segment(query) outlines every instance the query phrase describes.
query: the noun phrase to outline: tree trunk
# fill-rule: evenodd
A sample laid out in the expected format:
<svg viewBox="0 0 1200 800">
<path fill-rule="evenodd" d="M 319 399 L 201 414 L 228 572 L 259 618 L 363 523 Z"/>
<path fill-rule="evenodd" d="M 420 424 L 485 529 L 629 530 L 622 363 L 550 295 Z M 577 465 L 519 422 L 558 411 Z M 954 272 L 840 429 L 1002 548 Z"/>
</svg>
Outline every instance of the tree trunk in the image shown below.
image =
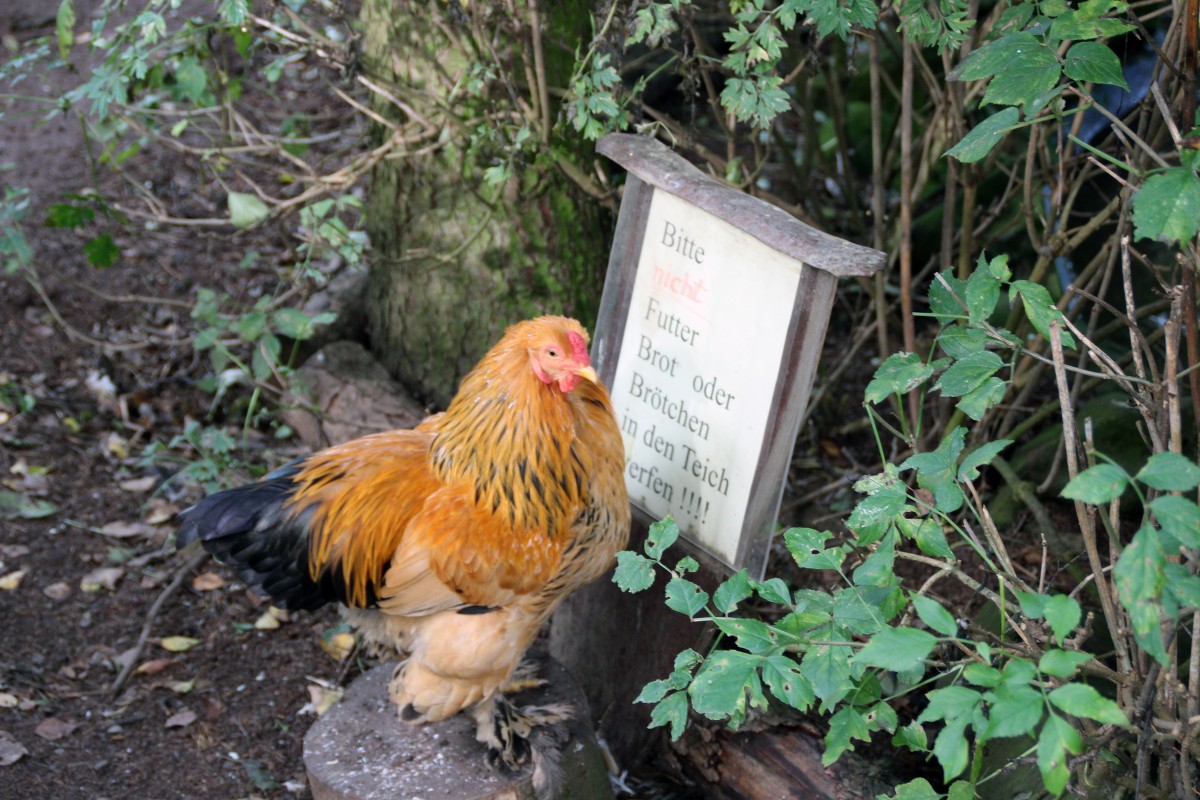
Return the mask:
<svg viewBox="0 0 1200 800">
<path fill-rule="evenodd" d="M 540 86 L 566 87 L 571 63 L 570 51 L 555 52 L 537 42 L 544 28 L 553 28 L 551 39 L 572 48 L 589 36 L 590 16 L 586 2 L 555 3 L 544 26 L 531 3 L 518 3 L 512 16 L 492 4 L 364 0 L 362 8 L 364 74 L 407 106 L 408 110 L 377 92 L 373 109 L 405 133 L 417 132 L 403 157 L 381 161 L 374 169 L 367 205 L 367 226 L 373 248 L 368 285 L 368 323 L 374 352 L 387 368 L 422 401 L 443 408 L 455 392 L 459 380 L 512 322 L 545 313 L 568 314 L 592 326 L 599 299 L 611 226 L 610 213 L 566 178 L 554 159 L 564 157 L 580 163 L 591 154 L 578 140 L 549 146 L 556 109 L 542 108 L 550 94 Z M 382 124 L 375 127 L 378 143 L 393 133 Z M 500 169 L 508 176 L 496 182 Z"/>
</svg>

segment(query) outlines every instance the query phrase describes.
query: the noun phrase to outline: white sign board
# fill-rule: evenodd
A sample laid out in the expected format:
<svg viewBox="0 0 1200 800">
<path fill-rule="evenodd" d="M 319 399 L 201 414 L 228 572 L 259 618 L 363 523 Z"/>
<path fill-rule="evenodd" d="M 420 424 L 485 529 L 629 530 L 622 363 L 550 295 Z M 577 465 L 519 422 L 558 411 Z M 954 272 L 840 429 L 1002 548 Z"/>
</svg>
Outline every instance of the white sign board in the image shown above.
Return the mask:
<svg viewBox="0 0 1200 800">
<path fill-rule="evenodd" d="M 592 356 L 610 390 L 626 446 L 626 484 L 639 522 L 646 523 L 672 515 L 700 554 L 731 569 L 747 567 L 754 578 L 762 575 L 794 443 L 811 387 L 832 304 L 837 276 L 870 275 L 884 265 L 884 254 L 823 234 L 773 205 L 717 182 L 650 137 L 612 134 L 600 140 L 597 150 L 628 170 L 593 346 Z"/>
<path fill-rule="evenodd" d="M 787 257 L 725 221 L 665 192 L 654 192 L 611 392 L 625 442 L 627 487 L 631 500 L 656 519 L 673 514 L 684 532 L 728 565 L 736 562 L 750 494 L 767 427 L 776 378 L 781 371 L 802 263 Z"/>
</svg>

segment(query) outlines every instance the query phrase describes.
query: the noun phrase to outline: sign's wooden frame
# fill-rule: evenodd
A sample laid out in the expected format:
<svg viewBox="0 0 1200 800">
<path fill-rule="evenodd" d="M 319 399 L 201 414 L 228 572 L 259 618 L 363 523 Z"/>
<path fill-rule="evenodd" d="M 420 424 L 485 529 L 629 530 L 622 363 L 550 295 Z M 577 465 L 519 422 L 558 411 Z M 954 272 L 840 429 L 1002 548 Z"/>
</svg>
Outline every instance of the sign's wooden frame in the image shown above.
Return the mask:
<svg viewBox="0 0 1200 800">
<path fill-rule="evenodd" d="M 803 413 L 808 401 L 831 310 L 837 277 L 869 276 L 884 266 L 885 254 L 820 232 L 775 206 L 716 181 L 652 138 L 625 134 L 611 134 L 602 138 L 596 149 L 628 171 L 592 348 L 594 362 L 602 378 L 611 386 L 615 374 L 640 257 L 644 244 L 651 199 L 656 191 L 664 191 L 737 227 L 772 249 L 803 264 L 791 314 L 780 373 L 776 378 L 766 433 L 762 443 L 734 563 L 723 565 L 729 569 L 747 568 L 752 577 L 761 579 L 783 492 L 784 482 Z M 635 519 L 644 526 L 653 521 L 644 510 L 634 505 Z M 710 563 L 723 560 L 695 545 Z"/>
</svg>

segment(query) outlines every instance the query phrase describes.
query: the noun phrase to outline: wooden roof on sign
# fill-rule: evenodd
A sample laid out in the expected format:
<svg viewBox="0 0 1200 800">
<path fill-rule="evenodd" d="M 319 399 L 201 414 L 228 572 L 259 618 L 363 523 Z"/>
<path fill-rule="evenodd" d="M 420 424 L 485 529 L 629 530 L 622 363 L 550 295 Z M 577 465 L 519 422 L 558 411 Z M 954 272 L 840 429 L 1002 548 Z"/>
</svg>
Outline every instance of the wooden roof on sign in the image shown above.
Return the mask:
<svg viewBox="0 0 1200 800">
<path fill-rule="evenodd" d="M 880 270 L 886 262 L 885 254 L 872 248 L 848 242 L 815 229 L 770 203 L 732 188 L 708 175 L 651 137 L 614 133 L 602 137 L 597 144 L 597 151 L 617 163 L 646 183 L 683 199 L 697 207 L 727 221 L 777 251 L 839 277 L 868 276 Z"/>
</svg>

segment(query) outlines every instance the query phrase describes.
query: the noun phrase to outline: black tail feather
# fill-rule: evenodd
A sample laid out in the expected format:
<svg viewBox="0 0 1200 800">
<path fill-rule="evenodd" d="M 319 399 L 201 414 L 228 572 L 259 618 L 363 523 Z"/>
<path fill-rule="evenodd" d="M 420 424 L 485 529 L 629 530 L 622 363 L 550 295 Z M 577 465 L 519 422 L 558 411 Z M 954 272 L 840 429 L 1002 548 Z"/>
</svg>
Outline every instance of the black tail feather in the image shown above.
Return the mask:
<svg viewBox="0 0 1200 800">
<path fill-rule="evenodd" d="M 176 534 L 177 548 L 198 540 L 218 560 L 235 568 L 247 585 L 259 593 L 270 597 L 277 606 L 291 610 L 316 608 L 339 598 L 335 587 L 325 578 L 315 582 L 308 572 L 308 547 L 311 512 L 302 510 L 298 513 L 285 508 L 297 489 L 292 479 L 300 470 L 300 462 L 294 462 L 270 474 L 261 481 L 213 494 L 183 512 L 181 525 Z"/>
</svg>

